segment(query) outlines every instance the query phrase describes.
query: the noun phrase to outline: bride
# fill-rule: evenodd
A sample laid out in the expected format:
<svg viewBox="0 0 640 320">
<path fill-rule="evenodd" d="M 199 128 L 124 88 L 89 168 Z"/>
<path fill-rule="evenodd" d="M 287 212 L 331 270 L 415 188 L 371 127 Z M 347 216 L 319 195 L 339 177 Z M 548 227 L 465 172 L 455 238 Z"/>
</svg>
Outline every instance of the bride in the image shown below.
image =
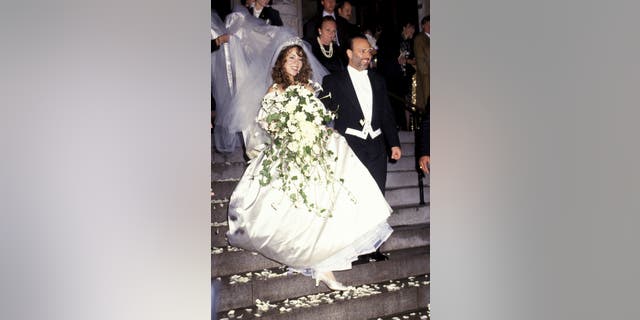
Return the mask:
<svg viewBox="0 0 640 320">
<path fill-rule="evenodd" d="M 237 132 L 242 132 L 245 145 L 259 107 L 261 99 L 271 83 L 270 71 L 281 48 L 282 44 L 298 36 L 290 27 L 267 25 L 265 21 L 257 18 L 250 14 L 244 6 L 237 5 L 230 14 L 226 16 L 224 23 L 219 19 L 212 18 L 212 34 L 216 29 L 219 34 L 227 34 L 229 39 L 220 50 L 212 53 L 212 91 L 216 101 L 216 114 L 214 134 L 216 148 L 220 151 L 231 151 L 235 149 Z M 313 57 L 310 61 L 314 73 L 312 79 L 317 83 L 329 72 Z"/>
<path fill-rule="evenodd" d="M 247 152 L 254 156 L 231 197 L 228 211 L 229 229 L 227 237 L 231 245 L 260 253 L 266 257 L 288 266 L 293 270 L 314 278 L 317 287 L 321 281 L 334 291 L 350 289 L 334 279 L 333 271 L 351 269 L 351 263 L 360 255 L 373 252 L 393 233 L 387 222 L 391 209 L 368 171 L 355 155 L 343 137 L 324 125 L 334 116 L 326 110 L 316 94 L 321 88 L 312 78 L 308 45 L 297 39 L 286 44 L 279 52 L 271 71 L 272 84 L 264 96 L 254 129 L 248 139 Z"/>
</svg>

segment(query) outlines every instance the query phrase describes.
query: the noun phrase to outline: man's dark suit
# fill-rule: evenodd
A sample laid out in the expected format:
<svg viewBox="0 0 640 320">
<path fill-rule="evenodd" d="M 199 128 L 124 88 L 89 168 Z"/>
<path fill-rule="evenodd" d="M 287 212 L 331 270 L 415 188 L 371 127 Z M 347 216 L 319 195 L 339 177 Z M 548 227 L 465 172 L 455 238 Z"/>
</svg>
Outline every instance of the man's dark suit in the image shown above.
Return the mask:
<svg viewBox="0 0 640 320">
<path fill-rule="evenodd" d="M 261 12 L 259 16 L 260 19 L 267 21 L 268 24 L 276 26 L 282 26 L 283 22 L 280 17 L 279 12 L 279 11 L 270 7 L 264 7 Z M 250 6 L 249 11 L 252 16 L 254 13 L 254 8 Z"/>
<path fill-rule="evenodd" d="M 349 40 L 353 37 L 357 35 L 362 34 L 361 33 L 357 25 L 352 24 L 344 18 L 338 15 L 336 19 L 337 30 L 339 30 L 338 36 L 340 45 L 344 48 L 349 48 Z"/>
<path fill-rule="evenodd" d="M 348 71 L 346 70 L 337 73 L 326 75 L 323 80 L 323 92 L 320 96 L 327 109 L 337 111 L 337 116 L 334 122 L 334 128 L 345 137 L 350 147 L 369 171 L 383 193 L 386 181 L 387 165 L 387 149 L 395 146 L 400 147 L 399 139 L 390 104 L 388 99 L 386 85 L 384 79 L 368 69 L 368 76 L 371 84 L 373 101 L 371 126 L 374 131 L 380 129 L 382 133 L 373 139 L 369 136 L 364 140 L 351 134 L 346 134 L 347 127 L 359 131 L 363 129 L 361 122 L 364 116 Z M 324 97 L 330 94 L 330 97 Z"/>
<path fill-rule="evenodd" d="M 418 139 L 416 142 L 416 160 L 423 156 L 430 156 L 430 113 L 429 102 L 427 102 L 427 107 L 424 113 L 421 114 L 418 132 L 419 133 L 417 137 Z"/>
<path fill-rule="evenodd" d="M 305 23 L 304 22 L 303 31 L 303 39 L 309 42 L 310 43 L 315 40 L 318 35 L 318 31 L 316 30 L 320 27 L 320 23 L 322 19 L 322 13 L 321 13 L 317 15 L 316 15 L 311 18 Z"/>
</svg>

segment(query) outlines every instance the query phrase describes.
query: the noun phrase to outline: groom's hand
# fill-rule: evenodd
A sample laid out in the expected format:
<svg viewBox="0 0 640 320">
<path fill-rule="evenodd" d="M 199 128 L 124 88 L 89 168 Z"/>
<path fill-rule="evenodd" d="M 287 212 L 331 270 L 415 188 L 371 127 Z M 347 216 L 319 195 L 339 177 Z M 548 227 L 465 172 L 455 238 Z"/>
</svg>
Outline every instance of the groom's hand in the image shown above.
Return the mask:
<svg viewBox="0 0 640 320">
<path fill-rule="evenodd" d="M 399 160 L 401 157 L 401 148 L 396 146 L 391 148 L 391 159 L 395 160 Z"/>
</svg>

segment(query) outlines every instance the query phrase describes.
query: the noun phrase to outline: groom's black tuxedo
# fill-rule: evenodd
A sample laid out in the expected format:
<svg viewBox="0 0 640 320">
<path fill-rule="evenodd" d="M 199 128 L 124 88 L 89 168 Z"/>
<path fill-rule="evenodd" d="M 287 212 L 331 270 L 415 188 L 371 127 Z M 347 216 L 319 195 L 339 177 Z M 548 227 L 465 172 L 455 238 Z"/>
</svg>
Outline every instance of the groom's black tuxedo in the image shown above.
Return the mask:
<svg viewBox="0 0 640 320">
<path fill-rule="evenodd" d="M 387 149 L 395 146 L 400 147 L 399 137 L 387 93 L 386 85 L 384 79 L 369 69 L 368 74 L 372 90 L 372 111 L 371 128 L 374 132 L 380 128 L 381 134 L 374 138 L 369 135 L 364 139 L 355 135 L 353 131 L 363 131 L 362 120 L 364 116 L 348 71 L 346 70 L 337 73 L 326 75 L 323 80 L 323 91 L 320 95 L 326 108 L 337 112 L 337 116 L 334 122 L 334 128 L 345 137 L 350 147 L 369 171 L 383 193 L 386 181 L 387 165 Z"/>
</svg>

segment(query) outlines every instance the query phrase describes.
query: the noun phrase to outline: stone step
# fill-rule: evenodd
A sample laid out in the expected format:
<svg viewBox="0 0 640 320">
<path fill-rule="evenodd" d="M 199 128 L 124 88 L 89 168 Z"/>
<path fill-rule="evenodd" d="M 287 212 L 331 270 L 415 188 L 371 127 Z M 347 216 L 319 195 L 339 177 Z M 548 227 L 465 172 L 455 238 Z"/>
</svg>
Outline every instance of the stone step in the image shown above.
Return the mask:
<svg viewBox="0 0 640 320">
<path fill-rule="evenodd" d="M 418 180 L 419 174 L 414 170 L 409 170 L 405 171 L 388 171 L 387 174 L 386 184 L 385 187 L 388 188 L 400 187 L 411 186 L 418 186 Z"/>
<path fill-rule="evenodd" d="M 408 131 L 400 130 L 399 132 L 398 130 L 399 139 L 401 143 L 414 143 L 415 139 L 415 132 L 413 131 Z"/>
<path fill-rule="evenodd" d="M 419 189 L 416 185 L 411 187 L 386 188 L 385 193 L 385 197 L 390 206 L 398 206 L 419 203 L 420 201 L 419 193 Z M 430 202 L 430 189 L 428 185 L 424 185 L 424 199 L 425 203 Z"/>
<path fill-rule="evenodd" d="M 217 247 L 212 249 L 211 261 L 212 277 L 219 277 L 245 273 L 265 269 L 281 267 L 284 265 L 268 259 L 257 253 L 243 250 L 232 247 Z M 217 253 L 215 251 L 223 249 L 221 253 Z M 229 249 L 234 250 L 240 250 L 238 251 L 229 251 Z"/>
<path fill-rule="evenodd" d="M 251 319 L 255 318 L 266 319 L 292 320 L 296 319 L 315 320 L 323 320 L 364 319 L 398 313 L 408 310 L 426 308 L 429 302 L 429 283 L 427 276 L 418 276 L 409 278 L 397 279 L 355 287 L 353 290 L 344 292 L 334 291 L 293 298 L 274 302 L 262 301 L 262 306 L 269 305 L 266 310 L 260 312 L 257 304 L 238 309 L 217 313 L 219 320 L 239 319 Z"/>
<path fill-rule="evenodd" d="M 284 300 L 288 298 L 331 291 L 324 284 L 316 287 L 312 278 L 296 273 L 287 273 L 285 268 L 277 268 L 218 278 L 220 298 L 218 302 L 218 310 L 224 311 L 254 304 L 256 299 L 272 301 Z M 424 247 L 392 252 L 389 260 L 356 265 L 350 270 L 335 272 L 336 279 L 346 285 L 356 286 L 385 281 L 391 279 L 398 279 L 421 275 L 429 273 L 429 247 Z"/>
<path fill-rule="evenodd" d="M 421 224 L 425 224 L 430 222 L 430 207 L 428 204 L 424 205 L 420 205 L 416 203 L 407 205 L 393 207 L 393 212 L 387 221 L 392 226 L 406 225 Z"/>
<path fill-rule="evenodd" d="M 425 320 L 430 319 L 430 311 L 429 306 L 426 308 L 422 308 L 411 310 L 382 317 L 376 317 L 370 318 L 367 320 Z"/>
<path fill-rule="evenodd" d="M 211 222 L 214 223 L 218 223 L 227 222 L 228 218 L 228 201 L 220 201 L 222 202 L 212 203 L 211 208 Z"/>
<path fill-rule="evenodd" d="M 211 181 L 211 188 L 214 194 L 213 199 L 229 199 L 239 181 L 235 180 L 230 180 L 228 181 Z"/>
<path fill-rule="evenodd" d="M 246 161 L 243 149 L 236 149 L 235 151 L 228 153 L 221 153 L 214 150 L 212 152 L 212 164 L 221 163 L 247 162 Z"/>
<path fill-rule="evenodd" d="M 388 162 L 387 167 L 388 172 L 398 171 L 402 171 L 415 170 L 415 157 L 411 156 L 406 156 L 404 153 L 403 155 L 399 160 L 391 162 Z"/>
<path fill-rule="evenodd" d="M 211 181 L 218 181 L 232 179 L 240 179 L 244 172 L 246 168 L 247 164 L 244 162 L 231 162 L 227 163 L 215 163 L 211 165 Z"/>
<path fill-rule="evenodd" d="M 409 157 L 413 157 L 415 154 L 415 143 L 411 142 L 401 142 L 402 157 L 406 157 L 405 156 Z"/>
<path fill-rule="evenodd" d="M 227 221 L 219 223 L 212 223 L 211 232 L 211 247 L 224 247 L 229 246 L 228 239 L 227 241 L 226 234 L 229 229 Z"/>
<path fill-rule="evenodd" d="M 425 246 L 429 246 L 430 242 L 430 228 L 429 224 L 421 224 L 417 225 L 397 226 L 393 227 L 394 231 L 387 241 L 380 247 L 380 252 L 391 252 L 391 251 Z"/>
</svg>

